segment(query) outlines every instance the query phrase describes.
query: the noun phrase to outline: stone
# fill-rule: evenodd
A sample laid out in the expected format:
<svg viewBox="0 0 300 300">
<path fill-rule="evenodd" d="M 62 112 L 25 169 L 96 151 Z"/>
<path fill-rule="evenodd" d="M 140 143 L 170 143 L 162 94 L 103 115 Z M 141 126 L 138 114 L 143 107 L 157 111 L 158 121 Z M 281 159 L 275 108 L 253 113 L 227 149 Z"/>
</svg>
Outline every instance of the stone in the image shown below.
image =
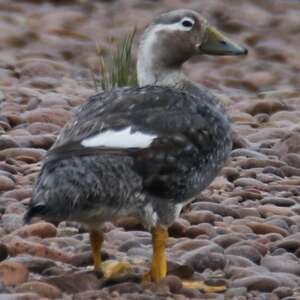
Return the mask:
<svg viewBox="0 0 300 300">
<path fill-rule="evenodd" d="M 197 236 L 204 235 L 208 236 L 209 238 L 217 236 L 216 235 L 216 231 L 212 225 L 208 223 L 201 223 L 203 224 L 193 225 L 189 227 L 188 227 L 185 233 L 186 236 L 190 238 L 196 238 Z"/>
<path fill-rule="evenodd" d="M 39 222 L 30 225 L 26 225 L 12 233 L 14 235 L 21 236 L 19 237 L 25 238 L 31 236 L 37 236 L 41 238 L 44 238 L 55 237 L 57 233 L 57 230 L 55 226 L 50 223 L 44 222 Z"/>
<path fill-rule="evenodd" d="M 6 149 L 9 148 L 13 148 L 18 147 L 18 145 L 14 139 L 8 136 L 3 135 L 1 136 L 0 137 L 0 150 Z"/>
<path fill-rule="evenodd" d="M 25 266 L 26 266 L 29 271 L 35 273 L 40 273 L 40 274 L 47 269 L 55 266 L 56 264 L 53 260 L 41 257 L 34 256 L 26 254 L 22 254 L 17 256 L 13 258 L 11 258 L 12 261 L 23 264 Z"/>
<path fill-rule="evenodd" d="M 213 212 L 207 211 L 195 211 L 193 210 L 184 215 L 184 218 L 189 221 L 191 225 L 195 225 L 203 223 L 208 223 L 212 224 L 219 218 L 212 213 Z"/>
<path fill-rule="evenodd" d="M 255 101 L 256 102 L 250 104 L 250 106 L 246 108 L 246 112 L 250 114 L 251 115 L 255 115 L 259 113 L 264 113 L 271 114 L 275 113 L 279 111 L 285 110 L 289 110 L 289 107 L 282 101 L 273 99 L 269 98 L 271 99 L 266 99 Z"/>
<path fill-rule="evenodd" d="M 19 254 L 30 254 L 30 255 L 43 257 L 51 259 L 55 261 L 60 261 L 65 263 L 69 263 L 71 260 L 71 255 L 60 250 L 34 242 L 27 240 L 21 238 L 17 236 L 8 236 L 10 237 L 6 237 L 5 242 L 9 250 L 9 254 L 15 256 Z"/>
<path fill-rule="evenodd" d="M 261 259 L 261 265 L 265 267 L 272 272 L 276 272 L 289 273 L 294 274 L 298 276 L 300 275 L 300 262 L 296 259 L 292 259 L 287 255 L 277 255 L 275 256 L 267 255 Z"/>
<path fill-rule="evenodd" d="M 266 196 L 268 197 L 264 197 L 260 202 L 262 204 L 272 204 L 278 206 L 284 207 L 288 207 L 292 206 L 296 204 L 296 201 L 292 199 L 288 198 L 272 196 Z"/>
<path fill-rule="evenodd" d="M 260 261 L 262 257 L 262 256 L 258 250 L 253 246 L 249 245 L 245 245 L 238 243 L 239 244 L 234 244 L 225 249 L 225 254 L 228 254 L 240 256 L 244 257 L 252 261 L 253 262 L 258 264 Z"/>
<path fill-rule="evenodd" d="M 168 231 L 170 236 L 175 237 L 180 237 L 185 236 L 186 229 L 187 229 L 189 225 L 190 227 L 190 223 L 186 220 L 182 218 L 177 218 L 169 228 L 168 226 Z"/>
<path fill-rule="evenodd" d="M 0 192 L 3 191 L 5 191 L 13 189 L 15 187 L 15 183 L 14 180 L 13 180 L 7 176 L 5 176 L 0 173 Z"/>
<path fill-rule="evenodd" d="M 232 284 L 230 285 L 233 287 L 244 287 L 248 289 L 246 290 L 257 290 L 261 292 L 272 292 L 272 291 L 280 286 L 280 282 L 270 276 L 264 275 L 252 275 L 254 276 L 250 276 L 233 280 Z"/>
<path fill-rule="evenodd" d="M 229 234 L 219 235 L 212 239 L 213 242 L 219 245 L 223 248 L 225 249 L 230 246 L 243 240 L 247 238 L 242 235 L 243 234 L 231 233 L 227 233 Z"/>
<path fill-rule="evenodd" d="M 68 273 L 56 276 L 53 276 L 48 278 L 43 281 L 47 283 L 55 286 L 60 290 L 65 293 L 73 294 L 76 293 L 88 290 L 100 288 L 102 283 L 101 282 L 97 277 L 94 272 L 77 272 L 75 273 L 73 272 L 68 274 Z"/>
<path fill-rule="evenodd" d="M 231 216 L 234 218 L 239 218 L 239 216 L 238 212 L 234 209 L 230 207 L 220 204 L 203 201 L 199 202 L 194 202 L 192 205 L 193 209 L 198 211 L 198 210 L 202 211 L 204 210 L 209 211 L 213 213 L 224 217 L 227 216 Z"/>
<path fill-rule="evenodd" d="M 6 213 L 2 215 L 2 225 L 5 231 L 9 233 L 14 231 L 22 227 L 23 225 L 23 216 L 15 213 Z"/>
<path fill-rule="evenodd" d="M 285 134 L 285 135 L 281 137 L 281 140 L 274 145 L 272 149 L 276 150 L 279 154 L 280 157 L 284 157 L 283 156 L 288 154 L 289 153 L 296 153 L 300 154 L 300 133 L 296 131 L 291 132 Z"/>
<path fill-rule="evenodd" d="M 11 159 L 12 158 L 17 159 L 20 157 L 30 157 L 34 163 L 35 162 L 42 160 L 45 156 L 46 154 L 46 150 L 42 149 L 28 148 L 8 148 L 10 149 L 1 150 L 0 153 L 0 160 L 5 160 L 9 158 Z"/>
<path fill-rule="evenodd" d="M 206 269 L 217 270 L 223 270 L 226 264 L 226 259 L 223 253 L 222 254 L 223 250 L 221 247 L 213 245 L 209 245 L 198 249 L 193 250 L 189 252 L 188 252 L 181 256 L 182 260 L 188 265 L 189 265 L 195 270 L 198 272 L 202 272 Z"/>
<path fill-rule="evenodd" d="M 168 275 L 167 277 L 163 279 L 163 283 L 167 284 L 169 288 L 171 293 L 178 294 L 182 288 L 182 282 L 180 278 L 176 276 L 172 275 Z"/>
<path fill-rule="evenodd" d="M 278 296 L 280 299 L 294 295 L 293 294 L 293 290 L 289 287 L 285 287 L 281 286 L 283 287 L 279 287 L 274 290 L 273 290 L 272 294 Z"/>
<path fill-rule="evenodd" d="M 23 264 L 11 261 L 2 261 L 0 264 L 0 282 L 3 282 L 4 284 L 9 286 L 14 285 L 20 284 L 26 281 L 27 281 L 29 274 L 28 270 Z"/>
<path fill-rule="evenodd" d="M 269 189 L 268 185 L 265 184 L 260 181 L 253 178 L 239 178 L 233 182 L 236 187 L 249 188 L 253 188 L 259 190 L 265 191 L 269 191 Z"/>
<path fill-rule="evenodd" d="M 288 231 L 281 228 L 277 226 L 271 224 L 255 222 L 250 222 L 246 224 L 248 225 L 247 226 L 251 228 L 254 233 L 259 234 L 278 233 L 282 235 L 284 237 L 288 235 Z"/>
<path fill-rule="evenodd" d="M 184 252 L 188 252 L 193 250 L 196 249 L 210 245 L 210 242 L 205 240 L 199 239 L 190 239 L 186 238 L 177 242 L 172 248 L 172 249 L 175 253 L 180 251 Z"/>
<path fill-rule="evenodd" d="M 279 207 L 271 204 L 267 204 L 265 205 L 261 205 L 257 207 L 258 210 L 260 214 L 264 217 L 268 217 L 274 215 L 286 216 L 290 216 L 294 214 L 293 213 L 291 209 L 287 207 Z"/>
<path fill-rule="evenodd" d="M 24 117 L 25 117 L 27 122 L 29 123 L 40 122 L 47 122 L 55 125 L 62 126 L 69 120 L 72 114 L 69 111 L 62 109 L 42 108 L 41 108 L 31 111 L 25 113 Z"/>
<path fill-rule="evenodd" d="M 21 293 L 24 292 L 32 292 L 36 293 L 42 297 L 44 297 L 50 299 L 57 299 L 62 297 L 62 292 L 56 287 L 50 284 L 42 282 L 36 281 L 31 281 L 24 283 L 17 287 L 16 291 Z"/>
</svg>

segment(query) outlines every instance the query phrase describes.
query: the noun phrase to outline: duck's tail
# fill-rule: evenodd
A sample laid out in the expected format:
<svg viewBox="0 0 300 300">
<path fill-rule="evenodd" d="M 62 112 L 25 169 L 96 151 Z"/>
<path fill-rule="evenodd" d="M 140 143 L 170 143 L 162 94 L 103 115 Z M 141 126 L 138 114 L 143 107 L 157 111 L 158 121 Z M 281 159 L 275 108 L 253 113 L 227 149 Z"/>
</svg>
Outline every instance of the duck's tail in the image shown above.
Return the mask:
<svg viewBox="0 0 300 300">
<path fill-rule="evenodd" d="M 35 206 L 31 206 L 27 211 L 23 217 L 23 220 L 24 224 L 30 224 L 32 218 L 36 216 L 42 216 L 44 211 L 45 211 L 45 206 L 43 205 L 39 205 Z"/>
</svg>

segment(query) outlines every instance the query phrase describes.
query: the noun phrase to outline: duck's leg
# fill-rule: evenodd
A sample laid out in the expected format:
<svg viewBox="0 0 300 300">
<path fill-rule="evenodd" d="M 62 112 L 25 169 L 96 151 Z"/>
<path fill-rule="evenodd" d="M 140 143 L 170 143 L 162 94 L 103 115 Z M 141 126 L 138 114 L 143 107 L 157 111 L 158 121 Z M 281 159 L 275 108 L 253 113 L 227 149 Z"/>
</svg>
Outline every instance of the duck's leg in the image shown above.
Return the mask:
<svg viewBox="0 0 300 300">
<path fill-rule="evenodd" d="M 96 273 L 102 273 L 101 268 L 102 259 L 101 258 L 101 249 L 103 241 L 103 233 L 100 231 L 93 230 L 89 233 L 93 259 L 94 265 L 94 269 Z"/>
<path fill-rule="evenodd" d="M 104 277 L 109 278 L 115 277 L 126 272 L 131 270 L 131 267 L 129 263 L 125 262 L 119 262 L 114 260 L 110 260 L 103 262 L 102 263 L 101 254 L 101 249 L 104 238 L 103 237 L 103 233 L 100 231 L 93 230 L 91 231 L 90 232 L 90 241 L 91 245 L 94 264 L 94 269 L 97 275 L 104 275 Z"/>
<path fill-rule="evenodd" d="M 144 275 L 144 279 L 147 280 L 155 282 L 159 282 L 161 280 L 166 276 L 167 272 L 167 264 L 165 250 L 167 244 L 168 238 L 168 233 L 167 228 L 159 226 L 154 228 L 153 228 L 151 232 L 152 234 L 152 245 L 153 251 L 151 267 L 150 271 L 148 272 Z"/>
</svg>

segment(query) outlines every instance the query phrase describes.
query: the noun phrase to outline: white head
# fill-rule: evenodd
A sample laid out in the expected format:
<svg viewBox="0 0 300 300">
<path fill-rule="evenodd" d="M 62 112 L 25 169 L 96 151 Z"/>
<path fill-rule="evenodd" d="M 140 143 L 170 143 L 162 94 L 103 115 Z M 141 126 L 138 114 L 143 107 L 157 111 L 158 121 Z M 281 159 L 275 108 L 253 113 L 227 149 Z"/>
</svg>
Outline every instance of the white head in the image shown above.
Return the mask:
<svg viewBox="0 0 300 300">
<path fill-rule="evenodd" d="M 202 54 L 225 55 L 237 55 L 246 54 L 247 50 L 231 41 L 214 28 L 208 25 L 207 21 L 197 12 L 190 10 L 175 10 L 160 16 L 153 21 L 146 29 L 139 46 L 137 68 L 139 85 L 162 85 L 166 84 L 172 85 L 173 79 L 181 77 L 181 67 L 184 62 L 194 55 Z"/>
</svg>

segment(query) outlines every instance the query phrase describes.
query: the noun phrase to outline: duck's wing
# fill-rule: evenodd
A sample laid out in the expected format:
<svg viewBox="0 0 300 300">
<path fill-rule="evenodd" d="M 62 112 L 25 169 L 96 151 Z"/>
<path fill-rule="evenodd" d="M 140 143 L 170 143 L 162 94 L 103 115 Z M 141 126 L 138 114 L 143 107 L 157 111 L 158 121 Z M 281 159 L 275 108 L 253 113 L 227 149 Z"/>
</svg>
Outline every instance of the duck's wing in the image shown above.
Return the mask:
<svg viewBox="0 0 300 300">
<path fill-rule="evenodd" d="M 131 156 L 134 160 L 136 170 L 143 177 L 145 189 L 158 191 L 158 185 L 160 191 L 158 196 L 170 196 L 168 188 L 173 180 L 177 180 L 174 176 L 179 173 L 183 173 L 193 166 L 195 155 L 208 153 L 213 145 L 212 140 L 215 122 L 217 117 L 210 107 L 190 95 L 169 88 L 153 87 L 122 89 L 108 94 L 104 102 L 98 103 L 94 97 L 84 106 L 78 112 L 62 133 L 58 142 L 51 150 L 48 155 L 48 159 L 54 159 L 73 156 L 104 155 L 116 155 Z"/>
</svg>

